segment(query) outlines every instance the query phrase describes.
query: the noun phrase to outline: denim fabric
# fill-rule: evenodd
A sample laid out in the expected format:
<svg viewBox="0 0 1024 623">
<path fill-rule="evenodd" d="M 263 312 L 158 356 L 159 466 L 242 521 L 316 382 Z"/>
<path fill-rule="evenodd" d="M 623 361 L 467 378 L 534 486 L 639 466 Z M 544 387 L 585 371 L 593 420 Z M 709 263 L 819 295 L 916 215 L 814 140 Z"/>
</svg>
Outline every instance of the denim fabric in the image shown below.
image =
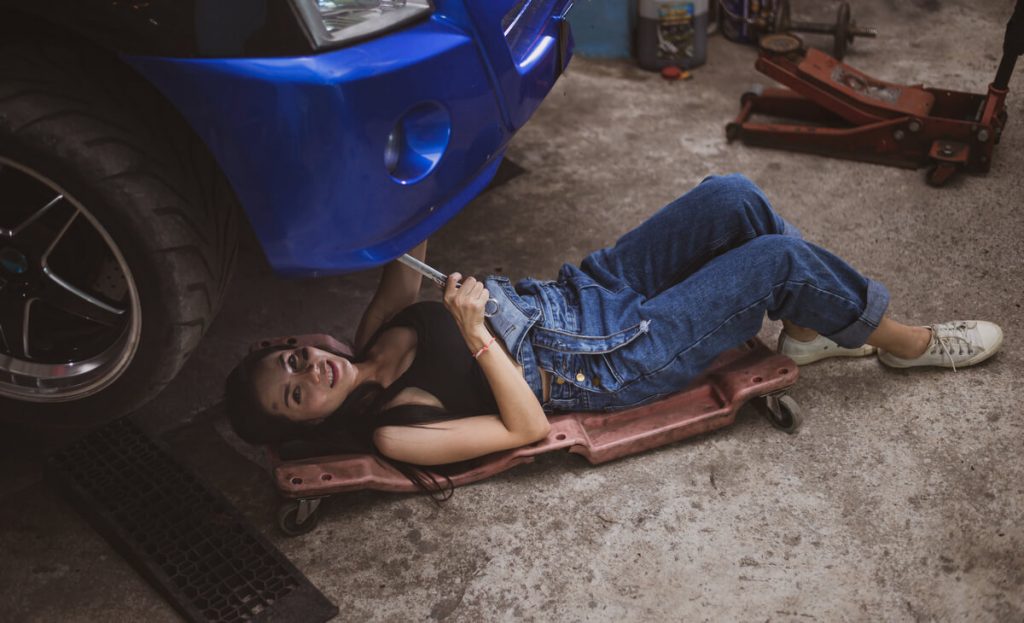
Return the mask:
<svg viewBox="0 0 1024 623">
<path fill-rule="evenodd" d="M 861 345 L 880 322 L 888 303 L 888 292 L 880 283 L 867 279 L 835 255 L 802 239 L 798 230 L 774 213 L 764 193 L 741 174 L 709 178 L 618 240 L 614 246 L 594 252 L 577 265 L 564 264 L 556 281 L 521 280 L 514 288 L 505 278 L 491 278 L 485 282 L 501 308 L 490 324 L 520 364 L 534 393 L 541 399 L 539 367 L 553 374 L 550 400 L 542 405 L 547 410 L 591 411 L 629 408 L 682 389 L 708 366 L 718 354 L 756 336 L 766 312 L 771 319 L 784 318 L 814 330 L 849 348 Z"/>
</svg>

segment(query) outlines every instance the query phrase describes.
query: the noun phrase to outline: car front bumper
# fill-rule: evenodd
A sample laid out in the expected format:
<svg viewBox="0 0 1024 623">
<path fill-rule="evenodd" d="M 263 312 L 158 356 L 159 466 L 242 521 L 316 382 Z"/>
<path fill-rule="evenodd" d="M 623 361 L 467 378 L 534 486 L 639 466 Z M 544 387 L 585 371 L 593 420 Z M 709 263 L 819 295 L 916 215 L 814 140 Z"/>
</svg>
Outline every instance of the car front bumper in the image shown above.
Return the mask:
<svg viewBox="0 0 1024 623">
<path fill-rule="evenodd" d="M 572 40 L 563 20 L 569 1 L 537 0 L 546 10 L 529 43 L 518 55 L 512 45 L 498 46 L 495 31 L 505 40 L 508 28 L 500 23 L 501 12 L 517 3 L 503 0 L 462 14 L 440 13 L 412 27 L 348 48 L 302 57 L 251 59 L 198 59 L 131 57 L 124 59 L 163 92 L 210 148 L 230 182 L 275 270 L 288 275 L 315 276 L 363 269 L 390 261 L 436 231 L 487 185 L 499 165 L 508 141 L 538 106 L 568 61 Z M 384 159 L 390 136 L 398 124 L 407 127 L 413 149 L 405 153 L 407 167 L 389 172 Z"/>
</svg>

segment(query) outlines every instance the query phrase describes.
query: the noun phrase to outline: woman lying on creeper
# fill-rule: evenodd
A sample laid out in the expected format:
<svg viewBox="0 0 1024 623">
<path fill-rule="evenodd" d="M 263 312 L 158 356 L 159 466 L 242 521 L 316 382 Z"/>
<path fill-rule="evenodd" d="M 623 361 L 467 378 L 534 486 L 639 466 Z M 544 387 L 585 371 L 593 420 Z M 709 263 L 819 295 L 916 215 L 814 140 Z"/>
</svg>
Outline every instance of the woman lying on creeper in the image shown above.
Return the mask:
<svg viewBox="0 0 1024 623">
<path fill-rule="evenodd" d="M 765 314 L 784 323 L 778 349 L 802 366 L 828 357 L 876 356 L 885 366 L 965 368 L 995 355 L 1003 340 L 1002 330 L 990 321 L 958 320 L 925 326 L 907 326 L 885 316 L 890 296 L 883 284 L 863 276 L 839 257 L 801 238 L 800 232 L 775 213 L 761 189 L 741 175 L 710 177 L 607 248 L 590 253 L 579 265 L 565 264 L 555 281 L 523 280 L 514 285 L 500 276 L 481 280 L 452 273 L 442 303 L 416 302 L 421 276 L 395 262 L 388 266 L 355 334 L 354 357 L 325 348 L 270 347 L 250 354 L 234 369 L 227 382 L 227 408 L 238 435 L 254 443 L 275 443 L 290 439 L 344 435 L 355 438 L 427 487 L 409 467 L 449 464 L 540 441 L 549 433 L 547 413 L 562 411 L 609 411 L 637 406 L 683 389 L 722 353 L 756 336 Z M 484 307 L 490 297 L 498 301 L 499 313 L 485 320 Z M 411 253 L 422 260 L 427 246 L 424 242 Z"/>
</svg>

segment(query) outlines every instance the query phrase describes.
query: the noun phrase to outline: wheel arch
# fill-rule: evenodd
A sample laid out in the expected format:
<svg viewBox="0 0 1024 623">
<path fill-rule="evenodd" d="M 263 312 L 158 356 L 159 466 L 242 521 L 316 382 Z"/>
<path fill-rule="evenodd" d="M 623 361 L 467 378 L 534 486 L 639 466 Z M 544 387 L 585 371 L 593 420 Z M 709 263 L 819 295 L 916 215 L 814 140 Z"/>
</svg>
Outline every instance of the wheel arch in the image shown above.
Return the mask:
<svg viewBox="0 0 1024 623">
<path fill-rule="evenodd" d="M 102 40 L 71 29 L 61 22 L 25 12 L 13 7 L 0 5 L 0 36 L 35 40 L 80 49 L 98 65 L 97 69 L 115 73 L 133 88 L 127 91 L 136 102 L 135 113 L 151 130 L 159 130 L 168 119 L 173 120 L 173 131 L 183 133 L 183 140 L 202 147 L 206 154 L 216 165 L 219 173 L 227 183 L 232 195 L 232 203 L 240 218 L 245 216 L 230 180 L 220 167 L 202 136 L 197 133 L 168 98 L 160 90 L 122 58 L 118 51 L 104 44 Z M 246 235 L 253 236 L 247 217 L 238 219 Z"/>
</svg>

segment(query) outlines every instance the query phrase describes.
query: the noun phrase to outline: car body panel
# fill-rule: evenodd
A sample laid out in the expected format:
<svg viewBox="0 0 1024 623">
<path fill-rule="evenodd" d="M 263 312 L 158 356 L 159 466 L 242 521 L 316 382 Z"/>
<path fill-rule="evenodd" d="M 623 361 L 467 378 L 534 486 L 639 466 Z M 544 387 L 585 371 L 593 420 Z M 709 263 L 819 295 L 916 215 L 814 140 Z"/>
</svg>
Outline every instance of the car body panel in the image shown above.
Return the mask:
<svg viewBox="0 0 1024 623">
<path fill-rule="evenodd" d="M 568 34 L 566 16 L 572 5 L 572 1 L 560 0 L 491 0 L 487 2 L 467 2 L 466 7 L 481 35 L 479 39 L 494 68 L 499 92 L 503 94 L 513 127 L 517 129 L 525 123 L 548 93 L 553 82 L 562 71 L 571 51 L 571 35 Z"/>
</svg>

